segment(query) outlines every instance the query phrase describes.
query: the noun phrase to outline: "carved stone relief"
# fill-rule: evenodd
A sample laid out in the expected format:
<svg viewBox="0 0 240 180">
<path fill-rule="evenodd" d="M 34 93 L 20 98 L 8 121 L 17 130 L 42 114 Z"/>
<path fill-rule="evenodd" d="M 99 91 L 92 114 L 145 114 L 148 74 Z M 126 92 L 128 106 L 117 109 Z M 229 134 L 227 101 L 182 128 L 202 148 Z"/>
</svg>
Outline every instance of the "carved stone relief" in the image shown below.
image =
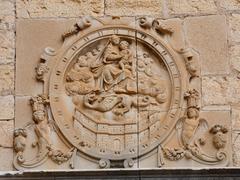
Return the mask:
<svg viewBox="0 0 240 180">
<path fill-rule="evenodd" d="M 95 19 L 88 17 L 83 17 L 66 32 L 62 35 L 63 43 L 61 49 L 46 48 L 36 68 L 36 78 L 43 86 L 42 94 L 32 97 L 29 101 L 32 107 L 32 121 L 15 130 L 15 137 L 14 146 L 16 153 L 14 164 L 17 169 L 35 168 L 43 164 L 50 159 L 57 164 L 69 163 L 69 168 L 75 168 L 79 162 L 75 160 L 79 156 L 98 165 L 98 168 L 132 168 L 143 161 L 150 164 L 149 155 L 156 154 L 157 163 L 154 167 L 168 166 L 167 161 L 175 161 L 175 167 L 179 166 L 177 161 L 186 158 L 202 164 L 224 165 L 228 164 L 228 146 L 229 136 L 226 122 L 214 124 L 200 117 L 200 90 L 191 80 L 200 78 L 199 68 L 196 55 L 191 48 L 175 49 L 170 37 L 177 31 L 167 25 L 167 21 L 142 17 L 131 23 L 118 18 L 108 19 Z M 64 152 L 53 137 L 54 132 L 69 149 Z M 35 157 L 28 161 L 27 148 L 31 153 L 31 147 L 35 152 Z M 35 141 L 28 140 L 33 133 Z M 213 142 L 210 146 L 206 142 Z M 32 147 L 28 146 L 31 141 Z"/>
</svg>

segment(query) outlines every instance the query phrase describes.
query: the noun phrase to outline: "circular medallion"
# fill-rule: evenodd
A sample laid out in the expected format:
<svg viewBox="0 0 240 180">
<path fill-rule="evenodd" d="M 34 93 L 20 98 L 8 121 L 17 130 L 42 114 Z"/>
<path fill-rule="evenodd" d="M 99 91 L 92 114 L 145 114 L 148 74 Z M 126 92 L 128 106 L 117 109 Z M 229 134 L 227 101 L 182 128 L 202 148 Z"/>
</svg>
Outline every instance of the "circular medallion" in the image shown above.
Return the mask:
<svg viewBox="0 0 240 180">
<path fill-rule="evenodd" d="M 69 48 L 62 55 L 51 74 L 49 86 L 49 93 L 51 110 L 54 118 L 58 126 L 68 141 L 80 151 L 92 157 L 99 159 L 122 160 L 142 156 L 155 148 L 165 140 L 174 126 L 181 106 L 181 85 L 180 74 L 174 59 L 164 45 L 164 44 L 152 36 L 138 30 L 119 26 L 117 27 L 106 27 L 92 32 L 79 39 Z"/>
</svg>

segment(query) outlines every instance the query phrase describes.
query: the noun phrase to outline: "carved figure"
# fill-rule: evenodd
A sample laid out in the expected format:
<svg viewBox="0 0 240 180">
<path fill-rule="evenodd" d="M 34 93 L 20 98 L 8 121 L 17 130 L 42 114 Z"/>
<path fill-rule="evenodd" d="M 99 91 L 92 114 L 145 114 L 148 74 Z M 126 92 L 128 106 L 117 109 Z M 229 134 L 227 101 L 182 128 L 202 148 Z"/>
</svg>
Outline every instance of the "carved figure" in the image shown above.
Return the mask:
<svg viewBox="0 0 240 180">
<path fill-rule="evenodd" d="M 49 145 L 51 144 L 50 137 L 50 128 L 48 123 L 48 119 L 45 106 L 49 103 L 48 99 L 46 96 L 42 95 L 37 95 L 39 96 L 33 97 L 30 100 L 31 106 L 32 104 L 33 114 L 33 119 L 36 124 L 36 126 L 35 131 L 39 138 L 44 138 Z"/>
<path fill-rule="evenodd" d="M 69 93 L 72 94 L 86 94 L 92 91 L 95 85 L 94 81 L 94 77 L 92 72 L 90 70 L 87 59 L 87 56 L 80 56 L 74 66 L 67 75 L 67 79 L 68 83 L 66 84 L 66 88 Z"/>
<path fill-rule="evenodd" d="M 44 80 L 44 75 L 47 71 L 48 73 L 48 68 L 46 62 L 46 60 L 42 59 L 41 60 L 39 64 L 38 64 L 35 70 L 36 70 L 36 79 L 42 81 Z"/>
<path fill-rule="evenodd" d="M 14 141 L 13 145 L 14 149 L 17 153 L 18 161 L 23 162 L 24 162 L 23 151 L 24 151 L 26 147 L 26 143 L 27 133 L 25 129 L 16 129 L 14 132 Z"/>
<path fill-rule="evenodd" d="M 162 34 L 170 34 L 170 35 L 174 32 L 172 28 L 167 26 L 167 24 L 163 21 L 165 20 L 155 19 L 153 23 L 154 26 L 156 31 Z"/>
<path fill-rule="evenodd" d="M 185 49 L 180 52 L 183 56 L 185 61 L 186 67 L 191 77 L 191 78 L 198 77 L 199 75 L 199 74 L 196 61 L 193 56 L 193 52 L 191 51 L 194 51 L 190 48 L 187 48 Z"/>
<path fill-rule="evenodd" d="M 181 140 L 184 146 L 187 148 L 196 140 L 196 136 L 198 136 L 198 132 L 205 131 L 208 129 L 208 124 L 206 120 L 204 119 L 200 119 L 199 116 L 199 110 L 198 103 L 199 93 L 194 89 L 187 92 L 186 92 L 184 97 L 186 98 L 188 107 L 187 108 L 187 114 L 185 118 L 180 119 L 176 126 L 176 129 L 177 127 L 178 131 L 181 131 Z"/>
<path fill-rule="evenodd" d="M 73 153 L 73 152 L 75 148 L 71 148 L 68 152 L 64 153 L 60 150 L 52 149 L 51 148 L 48 154 L 49 156 L 52 160 L 53 161 L 58 164 L 61 164 L 67 161 L 72 157 Z"/>
<path fill-rule="evenodd" d="M 213 134 L 213 143 L 216 149 L 219 149 L 224 148 L 227 142 L 227 139 L 226 134 L 228 131 L 229 130 L 225 127 L 221 125 L 217 125 L 213 126 L 210 130 L 210 133 Z"/>
<path fill-rule="evenodd" d="M 120 50 L 119 46 L 120 40 L 119 36 L 113 35 L 110 40 L 107 44 L 100 56 L 97 60 L 95 64 L 92 68 L 92 72 L 94 72 L 94 77 L 95 77 L 97 81 L 96 86 L 96 90 L 94 91 L 100 91 L 100 92 L 104 91 L 109 90 L 123 79 L 123 71 L 119 68 L 118 64 L 122 57 L 120 54 Z"/>
<path fill-rule="evenodd" d="M 81 18 L 70 30 L 66 32 L 62 35 L 62 39 L 64 40 L 68 37 L 78 33 L 79 31 L 83 30 L 88 27 L 91 26 L 91 22 L 90 18 L 86 16 L 86 17 Z"/>
<path fill-rule="evenodd" d="M 129 43 L 126 41 L 121 41 L 120 44 L 120 54 L 122 57 L 119 63 L 119 64 L 121 68 L 125 73 L 125 76 L 127 76 L 131 78 L 131 77 L 135 76 L 134 68 L 133 63 L 133 59 L 132 54 L 129 48 Z M 128 72 L 129 70 L 131 74 L 128 73 Z M 128 71 L 125 71 L 125 69 L 128 70 Z"/>
</svg>

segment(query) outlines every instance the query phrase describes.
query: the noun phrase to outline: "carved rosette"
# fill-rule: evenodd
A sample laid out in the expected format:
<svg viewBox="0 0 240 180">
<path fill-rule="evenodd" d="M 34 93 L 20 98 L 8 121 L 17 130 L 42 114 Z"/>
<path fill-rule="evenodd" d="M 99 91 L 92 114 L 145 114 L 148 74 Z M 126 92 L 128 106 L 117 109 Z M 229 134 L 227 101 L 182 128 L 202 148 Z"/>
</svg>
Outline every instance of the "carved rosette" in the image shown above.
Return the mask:
<svg viewBox="0 0 240 180">
<path fill-rule="evenodd" d="M 166 22 L 158 19 L 139 18 L 137 24 L 122 21 L 121 19 L 109 20 L 92 19 L 88 17 L 83 17 L 73 27 L 62 36 L 64 41 L 62 47 L 56 51 L 50 48 L 46 49 L 39 65 L 36 69 L 36 78 L 43 82 L 43 94 L 47 94 L 48 99 L 42 95 L 32 98 L 34 129 L 39 140 L 37 144 L 42 147 L 40 142 L 44 141 L 45 155 L 58 164 L 70 161 L 70 167 L 74 168 L 74 158 L 78 152 L 85 157 L 99 164 L 99 168 L 121 167 L 128 168 L 134 167 L 136 160 L 144 158 L 157 149 L 159 166 L 164 165 L 163 156 L 172 161 L 180 160 L 187 156 L 188 152 L 195 157 L 202 156 L 197 151 L 198 146 L 193 146 L 194 136 L 196 128 L 200 122 L 207 122 L 198 118 L 199 108 L 197 101 L 199 95 L 197 90 L 187 91 L 191 84 L 189 77 L 198 77 L 198 72 L 193 64 L 193 54 L 176 51 L 164 36 L 170 36 L 175 33 L 173 29 L 167 26 Z M 59 136 L 63 138 L 67 146 L 71 147 L 68 152 L 64 153 L 55 147 L 50 136 L 50 118 L 56 128 Z M 17 158 L 21 161 L 25 148 L 26 135 L 22 129 L 15 135 Z M 170 139 L 176 128 L 180 129 L 178 133 L 181 147 L 166 148 L 162 146 Z M 224 148 L 223 131 L 212 130 L 214 146 L 218 149 Z M 180 118 L 184 111 L 181 109 L 187 105 L 189 112 L 186 117 Z M 194 128 L 186 126 L 193 118 L 197 119 Z M 17 165 L 27 168 L 21 162 Z M 188 128 L 195 130 L 189 133 Z"/>
</svg>

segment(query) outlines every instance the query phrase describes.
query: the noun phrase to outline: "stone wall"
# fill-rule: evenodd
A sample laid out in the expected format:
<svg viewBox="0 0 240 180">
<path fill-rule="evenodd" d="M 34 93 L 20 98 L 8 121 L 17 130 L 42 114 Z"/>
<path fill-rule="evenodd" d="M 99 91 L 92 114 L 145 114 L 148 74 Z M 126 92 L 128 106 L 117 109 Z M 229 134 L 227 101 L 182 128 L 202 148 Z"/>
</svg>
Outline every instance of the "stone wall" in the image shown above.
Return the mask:
<svg viewBox="0 0 240 180">
<path fill-rule="evenodd" d="M 192 47 L 198 50 L 200 55 L 201 72 L 202 108 L 206 110 L 231 110 L 233 162 L 234 167 L 240 166 L 240 62 L 240 0 L 0 0 L 0 138 L 0 171 L 13 170 L 12 162 L 13 156 L 13 136 L 15 112 L 15 78 L 16 50 L 15 46 L 16 42 L 16 21 L 24 19 L 50 19 L 59 20 L 68 18 L 75 19 L 85 15 L 90 15 L 99 17 L 106 16 L 130 16 L 139 17 L 143 15 L 152 16 L 167 19 L 173 19 L 177 18 L 182 20 L 181 26 L 187 34 Z M 209 35 L 213 38 L 208 39 Z"/>
</svg>

